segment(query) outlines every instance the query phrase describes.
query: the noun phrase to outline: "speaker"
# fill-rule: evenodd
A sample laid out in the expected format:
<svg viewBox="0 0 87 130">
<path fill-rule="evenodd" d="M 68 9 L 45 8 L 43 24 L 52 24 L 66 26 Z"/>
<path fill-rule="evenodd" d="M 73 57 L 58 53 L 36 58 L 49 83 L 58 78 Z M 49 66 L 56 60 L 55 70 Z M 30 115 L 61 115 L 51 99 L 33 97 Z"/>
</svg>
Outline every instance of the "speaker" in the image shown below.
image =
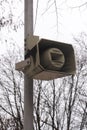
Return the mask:
<svg viewBox="0 0 87 130">
<path fill-rule="evenodd" d="M 74 50 L 72 46 L 72 45 L 56 41 L 45 39 L 40 39 L 39 41 L 39 38 L 35 36 L 32 36 L 32 37 L 26 40 L 25 47 L 26 51 L 25 55 L 25 59 L 29 58 L 30 56 L 30 61 L 31 61 L 29 66 L 25 67 L 24 72 L 25 74 L 29 76 L 29 78 L 44 80 L 50 80 L 66 76 L 70 75 L 74 75 L 76 71 L 75 60 Z"/>
</svg>

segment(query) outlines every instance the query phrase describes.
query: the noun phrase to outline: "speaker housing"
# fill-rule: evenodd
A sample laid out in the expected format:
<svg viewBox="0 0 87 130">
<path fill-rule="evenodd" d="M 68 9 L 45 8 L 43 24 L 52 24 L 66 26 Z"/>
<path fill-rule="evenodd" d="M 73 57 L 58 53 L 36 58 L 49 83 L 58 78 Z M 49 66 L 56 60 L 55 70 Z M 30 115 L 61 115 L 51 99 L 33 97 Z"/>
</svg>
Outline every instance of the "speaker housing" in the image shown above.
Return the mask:
<svg viewBox="0 0 87 130">
<path fill-rule="evenodd" d="M 29 78 L 44 80 L 50 80 L 66 76 L 70 75 L 74 75 L 76 71 L 75 60 L 74 50 L 72 46 L 72 45 L 56 41 L 45 39 L 40 39 L 40 41 L 38 36 L 32 36 L 28 38 L 27 39 L 25 45 L 25 59 L 29 58 L 30 56 L 31 64 L 24 69 L 24 73 L 29 76 Z"/>
</svg>

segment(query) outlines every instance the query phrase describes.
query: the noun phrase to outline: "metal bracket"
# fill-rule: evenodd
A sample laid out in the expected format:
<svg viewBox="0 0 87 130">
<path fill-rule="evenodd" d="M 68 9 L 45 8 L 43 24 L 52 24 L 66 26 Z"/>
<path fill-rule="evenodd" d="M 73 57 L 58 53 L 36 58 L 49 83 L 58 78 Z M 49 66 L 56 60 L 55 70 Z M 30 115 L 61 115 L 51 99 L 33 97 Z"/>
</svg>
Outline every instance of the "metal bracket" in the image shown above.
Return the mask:
<svg viewBox="0 0 87 130">
<path fill-rule="evenodd" d="M 19 71 L 24 71 L 25 68 L 29 66 L 30 66 L 31 62 L 30 58 L 27 58 L 26 60 L 16 63 L 15 69 Z"/>
<path fill-rule="evenodd" d="M 27 50 L 31 50 L 34 46 L 38 44 L 39 38 L 39 36 L 36 36 L 31 35 L 27 36 L 27 38 L 25 40 L 25 53 L 27 53 Z"/>
</svg>

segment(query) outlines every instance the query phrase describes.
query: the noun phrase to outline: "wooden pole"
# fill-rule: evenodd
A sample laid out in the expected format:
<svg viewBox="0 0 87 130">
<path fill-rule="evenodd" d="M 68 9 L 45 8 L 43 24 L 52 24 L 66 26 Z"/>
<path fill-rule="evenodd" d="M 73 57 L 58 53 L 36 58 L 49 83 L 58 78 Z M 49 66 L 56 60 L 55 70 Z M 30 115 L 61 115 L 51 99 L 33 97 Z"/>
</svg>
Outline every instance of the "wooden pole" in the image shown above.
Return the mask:
<svg viewBox="0 0 87 130">
<path fill-rule="evenodd" d="M 29 79 L 25 73 L 24 78 L 24 130 L 33 130 L 33 79 Z M 25 0 L 25 39 L 28 37 L 26 36 L 33 35 L 33 0 Z"/>
</svg>

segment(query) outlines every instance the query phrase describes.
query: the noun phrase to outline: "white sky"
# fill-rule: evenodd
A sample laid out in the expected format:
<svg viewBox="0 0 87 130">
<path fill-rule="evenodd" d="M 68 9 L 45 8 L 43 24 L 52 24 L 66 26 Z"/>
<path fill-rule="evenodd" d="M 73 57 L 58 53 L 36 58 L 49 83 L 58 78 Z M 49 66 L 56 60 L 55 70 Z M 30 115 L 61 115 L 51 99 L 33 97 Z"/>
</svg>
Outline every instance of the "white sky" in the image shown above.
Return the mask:
<svg viewBox="0 0 87 130">
<path fill-rule="evenodd" d="M 87 17 L 86 19 L 87 14 L 87 10 L 85 6 L 80 9 L 81 10 L 77 9 L 73 9 L 69 8 L 72 6 L 73 7 L 77 5 L 79 5 L 81 4 L 81 0 L 78 0 L 77 4 L 76 3 L 77 0 L 72 0 L 70 3 L 70 0 L 67 0 L 67 3 L 66 4 L 60 3 L 59 4 L 57 3 L 59 9 L 58 10 L 58 23 L 59 21 L 58 26 L 58 34 L 57 32 L 56 19 L 55 8 L 54 4 L 44 15 L 42 15 L 45 10 L 46 10 L 47 4 L 47 3 L 43 1 L 45 0 L 41 0 L 41 2 L 39 2 L 39 5 L 40 9 L 38 11 L 37 23 L 35 33 L 41 35 L 43 37 L 59 40 L 70 42 L 71 42 L 72 36 L 72 35 L 76 35 L 81 32 L 87 32 Z M 43 7 L 42 5 L 43 2 Z"/>
<path fill-rule="evenodd" d="M 34 32 L 35 35 L 40 35 L 38 36 L 50 39 L 59 40 L 65 42 L 72 43 L 72 35 L 76 36 L 81 32 L 86 32 L 87 34 L 87 20 L 86 15 L 87 17 L 87 11 L 86 6 L 81 7 L 83 8 L 77 9 L 73 9 L 69 8 L 72 6 L 72 7 L 80 5 L 80 4 L 85 2 L 87 0 L 66 0 L 66 2 L 64 3 L 65 0 L 61 0 L 60 3 L 57 3 L 58 7 L 57 9 L 58 13 L 58 33 L 57 30 L 57 23 L 55 10 L 55 6 L 54 4 L 49 8 L 50 6 L 53 2 L 53 0 L 50 0 L 49 4 L 48 1 L 49 0 L 39 0 L 38 8 L 38 12 L 36 24 Z M 17 44 L 22 46 L 23 48 L 24 34 L 24 28 L 22 25 L 21 27 L 22 21 L 19 20 L 24 20 L 24 4 L 23 0 L 17 0 L 12 2 L 12 0 L 8 0 L 10 4 L 6 3 L 3 4 L 2 9 L 0 5 L 0 18 L 3 16 L 7 18 L 8 20 L 9 14 L 13 13 L 13 21 L 14 25 L 20 25 L 19 30 L 18 28 L 17 32 L 12 30 L 13 26 L 11 28 L 10 26 L 2 28 L 0 31 L 0 49 L 2 53 L 6 46 L 7 48 L 6 39 L 8 44 L 8 45 L 14 41 L 14 43 L 18 43 Z M 35 20 L 36 4 L 35 2 L 38 0 L 34 0 L 34 18 Z M 49 9 L 47 12 L 45 12 L 48 7 Z M 2 13 L 3 11 L 3 15 Z"/>
</svg>

